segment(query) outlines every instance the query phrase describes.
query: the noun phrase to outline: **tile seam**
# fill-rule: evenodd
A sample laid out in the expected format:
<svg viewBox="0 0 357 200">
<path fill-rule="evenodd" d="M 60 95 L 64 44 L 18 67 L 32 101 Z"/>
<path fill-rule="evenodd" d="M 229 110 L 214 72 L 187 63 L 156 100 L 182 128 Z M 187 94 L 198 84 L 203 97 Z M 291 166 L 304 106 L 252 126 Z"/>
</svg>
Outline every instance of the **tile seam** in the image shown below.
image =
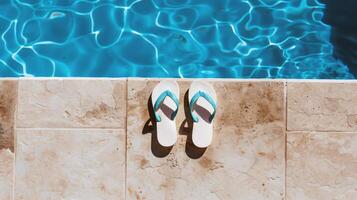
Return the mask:
<svg viewBox="0 0 357 200">
<path fill-rule="evenodd" d="M 83 130 L 92 131 L 102 131 L 119 130 L 123 130 L 125 133 L 125 128 L 105 128 L 107 129 L 99 128 L 15 128 L 20 131 L 26 130 L 35 131 L 47 131 L 51 130 L 58 131 L 79 131 Z"/>
<path fill-rule="evenodd" d="M 333 134 L 331 133 L 340 134 L 357 134 L 357 131 L 353 132 L 353 131 L 348 132 L 344 132 L 330 131 L 331 132 L 325 131 L 287 131 L 287 133 L 292 134 L 290 133 L 297 134 L 307 133 L 314 134 Z"/>
<path fill-rule="evenodd" d="M 124 193 L 124 199 L 126 200 L 127 198 L 127 145 L 128 135 L 127 130 L 128 124 L 128 86 L 129 82 L 127 77 L 126 81 L 125 98 L 126 109 L 125 107 L 125 174 Z"/>
<path fill-rule="evenodd" d="M 347 131 L 341 130 L 285 130 L 288 132 L 305 132 L 320 133 L 342 133 L 340 134 L 347 133 L 357 133 L 357 130 L 351 130 Z"/>
<path fill-rule="evenodd" d="M 287 163 L 288 159 L 287 160 L 288 156 L 288 133 L 286 130 L 285 135 L 285 200 L 287 200 L 288 194 L 288 178 L 287 180 L 288 172 L 288 161 Z"/>
<path fill-rule="evenodd" d="M 288 114 L 287 109 L 288 111 L 288 82 L 289 81 L 285 80 L 284 85 L 284 97 L 285 103 L 284 101 L 285 107 L 285 113 L 284 111 L 285 117 L 285 124 L 284 141 L 284 161 L 284 196 L 285 200 L 287 199 L 287 138 Z"/>
<path fill-rule="evenodd" d="M 13 148 L 14 150 L 13 155 L 14 153 L 13 166 L 13 174 L 12 181 L 13 179 L 12 188 L 12 198 L 13 200 L 15 199 L 16 183 L 16 166 L 17 148 L 17 127 L 18 107 L 20 100 L 19 95 L 20 97 L 20 78 L 17 78 L 16 81 L 17 81 L 16 88 L 16 102 L 14 118 L 13 133 L 13 139 L 14 139 L 13 143 L 14 147 Z"/>
<path fill-rule="evenodd" d="M 289 96 L 288 91 L 288 81 L 283 82 L 285 83 L 284 86 L 284 91 L 285 103 L 284 101 L 285 107 L 285 130 L 288 131 L 288 94 Z"/>
<path fill-rule="evenodd" d="M 125 127 L 65 127 L 67 128 L 59 127 L 17 127 L 17 129 L 21 129 L 36 130 L 47 130 L 51 129 L 64 130 L 79 130 L 83 129 L 88 130 L 114 130 L 121 129 L 125 130 L 127 128 Z"/>
</svg>

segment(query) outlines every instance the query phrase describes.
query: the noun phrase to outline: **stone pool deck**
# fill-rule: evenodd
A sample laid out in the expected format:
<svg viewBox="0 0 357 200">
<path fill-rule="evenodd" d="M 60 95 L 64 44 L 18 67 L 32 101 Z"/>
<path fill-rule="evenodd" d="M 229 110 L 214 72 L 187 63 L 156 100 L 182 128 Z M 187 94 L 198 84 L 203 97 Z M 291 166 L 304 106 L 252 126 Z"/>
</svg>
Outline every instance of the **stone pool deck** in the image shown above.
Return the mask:
<svg viewBox="0 0 357 200">
<path fill-rule="evenodd" d="M 63 200 L 180 199 L 287 199 L 291 200 L 316 199 L 354 199 L 357 195 L 357 81 L 258 80 L 206 79 L 214 85 L 218 95 L 218 109 L 214 127 L 214 142 L 206 149 L 195 148 L 190 140 L 190 127 L 185 122 L 185 95 L 192 79 L 179 79 L 181 94 L 180 99 L 181 105 L 177 119 L 179 137 L 176 145 L 171 149 L 163 148 L 157 145 L 154 128 L 149 122 L 148 101 L 151 91 L 159 79 L 20 79 L 0 79 L 0 200 Z"/>
</svg>

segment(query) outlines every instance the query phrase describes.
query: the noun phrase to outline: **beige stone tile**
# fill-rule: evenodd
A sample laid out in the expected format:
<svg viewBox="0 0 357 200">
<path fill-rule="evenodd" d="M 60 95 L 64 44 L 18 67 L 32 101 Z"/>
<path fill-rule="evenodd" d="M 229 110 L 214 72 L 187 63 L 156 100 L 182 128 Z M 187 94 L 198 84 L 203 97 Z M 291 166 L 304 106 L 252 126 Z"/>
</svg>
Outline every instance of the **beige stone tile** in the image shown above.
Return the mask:
<svg viewBox="0 0 357 200">
<path fill-rule="evenodd" d="M 341 82 L 288 82 L 287 98 L 288 108 L 287 116 L 288 124 L 288 130 L 295 131 L 353 131 L 357 131 L 357 82 L 349 82 L 345 83 Z"/>
<path fill-rule="evenodd" d="M 159 81 L 128 80 L 128 114 L 127 147 L 127 199 L 249 199 L 284 199 L 285 169 L 285 153 L 284 86 L 283 82 L 256 82 L 252 83 L 228 81 L 218 82 L 212 81 L 218 95 L 218 109 L 214 129 L 214 136 L 213 143 L 205 151 L 194 147 L 190 141 L 186 143 L 186 134 L 190 132 L 185 128 L 180 129 L 180 135 L 177 143 L 171 150 L 160 147 L 152 137 L 150 125 L 144 129 L 144 125 L 149 118 L 147 107 L 149 97 L 153 88 Z M 185 117 L 183 106 L 183 97 L 189 86 L 190 81 L 180 81 L 181 94 L 180 98 L 181 104 L 177 119 L 177 125 L 180 126 Z"/>
<path fill-rule="evenodd" d="M 3 149 L 10 149 L 13 153 L 14 149 L 14 122 L 16 109 L 17 97 L 17 91 L 18 81 L 16 80 L 1 80 L 0 83 L 0 150 Z"/>
<path fill-rule="evenodd" d="M 42 200 L 75 199 L 98 200 L 96 199 L 115 200 L 119 200 L 124 199 L 125 195 L 125 130 L 97 130 L 93 129 L 87 130 L 28 130 L 17 130 L 16 166 L 15 197 L 16 200 L 27 200 L 31 199 Z"/>
<path fill-rule="evenodd" d="M 77 127 L 106 128 L 125 128 L 126 114 L 126 80 L 97 79 L 55 79 L 47 80 L 21 79 L 19 87 L 18 127 L 25 128 L 70 128 Z"/>
<path fill-rule="evenodd" d="M 351 133 L 297 132 L 288 132 L 287 137 L 287 199 L 291 200 L 300 199 L 313 200 L 317 199 L 332 200 L 340 200 L 355 199 L 357 195 L 357 133 Z"/>
<path fill-rule="evenodd" d="M 0 149 L 0 199 L 3 200 L 12 200 L 13 198 L 13 172 L 14 154 L 8 149 Z"/>
</svg>

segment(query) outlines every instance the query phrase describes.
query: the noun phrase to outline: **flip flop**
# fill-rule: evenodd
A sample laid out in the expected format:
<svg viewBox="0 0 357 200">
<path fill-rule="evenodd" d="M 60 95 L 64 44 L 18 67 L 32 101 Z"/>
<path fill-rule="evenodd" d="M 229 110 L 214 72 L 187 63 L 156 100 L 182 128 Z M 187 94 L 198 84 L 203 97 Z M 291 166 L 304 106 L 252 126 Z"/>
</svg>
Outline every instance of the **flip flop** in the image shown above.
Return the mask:
<svg viewBox="0 0 357 200">
<path fill-rule="evenodd" d="M 212 141 L 213 133 L 213 120 L 215 116 L 217 104 L 217 98 L 216 93 L 214 89 L 210 84 L 200 81 L 194 81 L 191 85 L 189 91 L 189 101 L 190 113 L 193 121 L 192 140 L 195 146 L 202 148 L 204 148 L 210 145 Z"/>
<path fill-rule="evenodd" d="M 153 90 L 151 98 L 152 98 L 152 104 L 155 116 L 157 131 L 157 136 L 159 144 L 165 147 L 169 147 L 174 145 L 177 139 L 177 134 L 175 118 L 178 110 L 179 104 L 179 98 L 178 100 L 179 92 L 179 87 L 177 82 L 173 81 L 165 80 L 156 85 Z"/>
</svg>

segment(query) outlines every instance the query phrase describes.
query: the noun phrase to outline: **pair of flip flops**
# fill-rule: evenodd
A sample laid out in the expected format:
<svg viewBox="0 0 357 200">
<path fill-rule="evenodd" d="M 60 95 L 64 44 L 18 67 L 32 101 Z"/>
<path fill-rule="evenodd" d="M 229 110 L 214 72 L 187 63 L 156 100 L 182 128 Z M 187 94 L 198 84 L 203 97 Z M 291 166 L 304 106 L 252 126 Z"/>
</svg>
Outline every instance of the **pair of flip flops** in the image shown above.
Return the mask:
<svg viewBox="0 0 357 200">
<path fill-rule="evenodd" d="M 190 87 L 188 96 L 189 100 L 189 107 L 191 116 L 193 123 L 192 136 L 192 140 L 195 146 L 202 148 L 206 147 L 212 142 L 213 130 L 212 122 L 215 116 L 217 104 L 217 98 L 215 90 L 210 84 L 199 81 L 194 81 Z M 155 116 L 157 131 L 157 136 L 159 144 L 166 147 L 172 146 L 176 143 L 177 137 L 176 124 L 175 119 L 179 106 L 179 85 L 174 81 L 165 80 L 156 85 L 152 93 L 152 104 Z"/>
</svg>

